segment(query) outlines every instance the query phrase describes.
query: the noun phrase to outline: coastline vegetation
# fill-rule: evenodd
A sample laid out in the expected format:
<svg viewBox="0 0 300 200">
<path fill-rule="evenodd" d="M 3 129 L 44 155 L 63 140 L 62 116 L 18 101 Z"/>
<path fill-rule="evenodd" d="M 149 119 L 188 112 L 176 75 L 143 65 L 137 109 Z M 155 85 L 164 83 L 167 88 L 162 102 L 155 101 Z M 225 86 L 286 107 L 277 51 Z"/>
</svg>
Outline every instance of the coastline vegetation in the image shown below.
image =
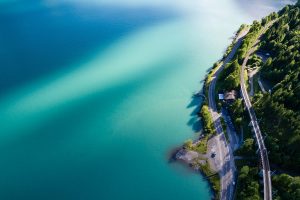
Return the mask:
<svg viewBox="0 0 300 200">
<path fill-rule="evenodd" d="M 231 52 L 236 41 L 235 39 L 232 41 L 232 42 L 227 48 L 223 56 L 223 59 L 225 59 L 229 54 Z M 250 25 L 244 24 L 242 24 L 236 33 L 234 38 L 236 38 L 241 32 L 250 27 L 248 26 Z"/>
<path fill-rule="evenodd" d="M 215 133 L 213 123 L 208 106 L 205 104 L 203 104 L 201 109 L 199 113 L 198 114 L 201 118 L 203 129 L 203 137 L 196 142 L 195 143 L 191 140 L 187 140 L 183 146 L 186 150 L 191 151 L 195 151 L 203 155 L 207 154 L 207 147 L 208 141 Z M 208 159 L 202 160 L 204 159 L 197 159 L 193 162 L 192 166 L 195 168 L 198 168 L 205 177 L 206 177 L 210 184 L 214 194 L 214 199 L 219 199 L 220 197 L 220 186 L 221 188 L 220 178 L 218 173 L 211 169 L 207 160 Z"/>
<path fill-rule="evenodd" d="M 238 173 L 237 183 L 236 188 L 235 199 L 261 199 L 261 194 L 260 192 L 262 189 L 259 182 L 260 178 L 258 164 L 259 157 L 256 153 L 255 148 L 255 144 L 251 130 L 248 125 L 250 121 L 241 98 L 239 98 L 229 105 L 226 106 L 233 120 L 235 127 L 238 132 L 244 132 L 245 141 L 241 148 L 235 152 L 235 155 L 240 156 L 241 160 L 236 160 L 236 165 Z M 225 66 L 223 71 L 221 72 L 217 81 L 217 90 L 222 92 L 234 90 L 240 91 L 240 76 L 241 71 L 240 69 L 246 55 L 255 43 L 260 35 L 265 31 L 265 25 L 276 19 L 277 15 L 276 13 L 272 13 L 271 15 L 265 18 L 260 22 L 255 20 L 250 27 L 248 34 L 245 37 L 240 48 L 238 50 L 232 61 Z M 255 57 L 250 61 L 253 66 L 259 64 L 258 59 Z M 248 77 L 247 72 L 245 72 L 245 80 L 247 83 Z M 259 47 L 260 43 L 256 46 Z"/>
<path fill-rule="evenodd" d="M 205 104 L 204 104 L 201 109 L 199 115 L 201 118 L 203 129 L 203 136 L 200 140 L 195 143 L 194 144 L 192 140 L 187 140 L 184 145 L 184 147 L 188 150 L 196 151 L 201 154 L 206 154 L 207 150 L 207 143 L 210 137 L 211 138 L 215 133 L 215 132 L 213 124 L 213 120 L 212 120 L 208 106 Z"/>
<path fill-rule="evenodd" d="M 186 149 L 190 151 L 195 151 L 201 154 L 206 154 L 207 150 L 207 148 L 208 136 L 206 136 L 200 140 L 196 143 L 194 144 L 192 140 L 190 139 L 185 142 L 184 147 Z"/>
<path fill-rule="evenodd" d="M 191 150 L 197 150 L 203 153 L 203 152 L 207 152 L 202 150 L 207 148 L 207 143 L 209 138 L 213 136 L 216 132 L 214 128 L 213 122 L 209 109 L 207 105 L 207 99 L 203 104 L 201 109 L 199 113 L 199 116 L 201 119 L 203 126 L 204 133 L 205 137 L 200 140 L 198 146 L 199 144 L 200 148 L 195 147 L 192 147 L 192 143 L 193 144 L 191 140 L 186 142 L 186 145 L 190 147 Z M 208 163 L 206 161 L 206 164 L 200 164 L 199 168 L 200 168 L 201 172 L 206 176 L 210 183 L 215 194 L 215 199 L 219 199 L 220 197 L 220 190 L 221 186 L 220 179 L 219 175 L 211 170 Z M 223 63 L 223 61 L 219 61 L 214 64 L 212 68 L 206 77 L 204 84 L 204 89 L 203 89 L 206 97 L 208 97 L 208 87 L 212 78 L 212 76 L 216 71 Z M 224 55 L 223 59 L 229 54 L 236 41 L 234 40 L 231 44 L 227 49 Z M 248 25 L 242 25 L 235 35 L 236 36 L 242 31 L 246 28 L 249 28 Z M 235 67 L 236 73 L 239 74 L 237 66 L 237 63 L 234 63 L 233 67 Z M 225 122 L 221 120 L 224 131 L 226 131 L 225 124 Z M 229 135 L 225 134 L 226 139 L 228 142 L 228 136 Z M 229 66 L 228 68 L 232 67 L 233 66 Z M 233 79 L 229 80 L 230 81 Z"/>
<path fill-rule="evenodd" d="M 203 128 L 205 135 L 211 135 L 215 134 L 215 131 L 213 123 L 213 118 L 212 120 L 211 116 L 208 106 L 205 104 L 204 104 L 201 109 L 200 114 L 201 119 L 202 119 L 203 124 Z"/>
<path fill-rule="evenodd" d="M 200 162 L 195 162 L 193 167 L 195 168 L 199 168 L 199 169 L 201 172 L 206 178 L 208 180 L 214 194 L 214 196 L 213 198 L 217 200 L 218 199 L 220 199 L 220 195 L 221 187 L 219 174 L 211 169 L 208 162 L 206 160 L 204 163 Z"/>
<path fill-rule="evenodd" d="M 199 147 L 192 147 L 192 141 L 190 140 L 186 142 L 186 145 L 190 147 L 191 150 L 195 150 L 199 152 L 205 152 L 206 154 L 207 147 L 207 143 L 210 137 L 212 137 L 216 132 L 214 128 L 213 120 L 210 113 L 209 108 L 207 105 L 207 99 L 203 104 L 201 109 L 199 113 L 199 117 L 200 117 L 203 125 L 203 129 L 205 137 L 201 139 L 198 143 Z M 203 164 L 199 166 L 202 172 L 207 178 L 212 186 L 212 188 L 215 194 L 215 199 L 219 199 L 220 197 L 220 190 L 221 186 L 220 179 L 219 175 L 210 168 L 208 163 L 206 161 L 206 164 Z M 212 78 L 212 76 L 216 71 L 223 63 L 223 61 L 217 61 L 213 66 L 206 77 L 204 84 L 203 90 L 206 97 L 208 97 L 208 87 Z M 233 47 L 236 41 L 235 39 L 227 49 L 223 57 L 223 59 L 229 54 Z M 249 27 L 248 25 L 242 25 L 237 32 L 235 36 L 236 37 L 242 31 L 246 28 L 250 28 Z M 223 122 L 221 117 L 221 120 L 224 131 L 226 132 L 226 126 L 224 120 Z M 228 141 L 228 135 L 225 133 L 226 140 Z M 239 73 L 236 67 L 235 70 Z"/>
<path fill-rule="evenodd" d="M 287 6 L 278 13 L 273 13 L 259 21 L 254 21 L 240 48 L 232 61 L 224 68 L 219 77 L 217 84 L 218 91 L 229 91 L 234 89 L 239 91 L 240 85 L 240 67 L 248 51 L 255 45 L 257 50 L 270 56 L 265 63 L 255 54 L 249 59 L 248 64 L 251 68 L 259 68 L 262 78 L 272 83 L 273 87 L 271 93 L 262 94 L 260 91 L 254 98 L 254 107 L 260 121 L 263 133 L 267 136 L 265 141 L 270 154 L 269 153 L 271 165 L 279 166 L 279 170 L 288 170 L 299 175 L 300 163 L 300 83 L 300 11 L 298 6 Z M 261 192 L 263 189 L 259 182 L 261 178 L 258 167 L 259 156 L 255 153 L 257 148 L 250 127 L 248 126 L 249 120 L 245 111 L 242 99 L 238 99 L 232 104 L 228 106 L 229 111 L 233 119 L 233 122 L 238 132 L 244 132 L 244 142 L 241 148 L 234 153 L 242 159 L 236 161 L 238 172 L 238 178 L 235 199 L 261 199 Z M 283 174 L 274 176 L 273 181 L 275 193 L 273 199 L 300 199 L 300 185 L 299 177 L 295 178 L 286 174 Z M 258 36 L 264 33 L 258 44 L 255 44 Z M 270 27 L 267 31 L 265 26 L 272 22 Z M 286 192 L 283 188 L 289 188 Z M 297 5 L 300 6 L 300 0 Z M 247 74 L 244 75 L 248 78 Z"/>
<path fill-rule="evenodd" d="M 250 68 L 258 68 L 261 78 L 272 84 L 272 90 L 268 93 L 263 94 L 260 90 L 254 89 L 256 93 L 252 100 L 264 136 L 266 136 L 265 142 L 269 153 L 271 168 L 275 168 L 279 171 L 272 177 L 273 191 L 273 199 L 280 200 L 291 199 L 300 199 L 300 126 L 300 7 L 300 1 L 294 6 L 287 6 L 277 13 L 273 13 L 259 21 L 254 21 L 250 28 L 249 32 L 245 37 L 240 48 L 230 63 L 225 66 L 217 81 L 217 90 L 220 91 L 240 90 L 240 68 L 245 57 L 254 44 L 256 47 L 254 54 L 250 57 L 248 64 Z M 228 106 L 229 113 L 238 132 L 243 132 L 244 138 L 243 144 L 234 154 L 240 158 L 235 161 L 238 172 L 238 176 L 236 186 L 235 199 L 262 199 L 263 186 L 259 183 L 262 178 L 259 166 L 259 156 L 256 152 L 257 148 L 254 137 L 249 126 L 249 117 L 245 111 L 242 99 L 237 99 L 234 103 Z M 185 145 L 191 149 L 200 153 L 206 153 L 208 139 L 215 134 L 214 128 L 207 102 L 205 101 L 199 114 L 203 123 L 204 137 L 194 146 L 192 141 L 188 141 Z M 220 193 L 220 178 L 209 168 L 209 164 L 206 162 L 199 165 L 200 169 L 210 182 L 218 200 Z M 204 87 L 204 92 L 207 97 L 208 94 L 208 86 L 214 73 L 221 65 L 223 61 L 218 61 L 209 72 L 205 80 Z M 231 44 L 225 52 L 224 57 L 232 50 L 233 44 Z M 268 57 L 264 59 L 255 54 L 258 51 Z M 255 43 L 262 32 L 263 34 L 256 45 Z M 247 25 L 242 25 L 238 32 L 242 30 Z M 260 77 L 255 77 L 253 81 L 257 81 Z M 253 84 L 258 88 L 258 83 Z M 244 77 L 248 78 L 247 72 Z M 224 120 L 221 125 L 224 126 Z"/>
<path fill-rule="evenodd" d="M 215 199 L 219 199 L 220 197 L 221 186 L 220 182 L 220 178 L 218 174 L 219 173 L 214 172 L 210 169 L 209 164 L 206 162 L 207 163 L 201 166 L 201 170 L 207 178 L 209 181 L 215 194 Z"/>
<path fill-rule="evenodd" d="M 210 112 L 208 106 L 204 103 L 199 114 L 201 118 L 203 125 L 204 137 L 200 140 L 198 142 L 195 146 L 195 150 L 201 153 L 206 153 L 207 151 L 207 144 L 209 139 L 216 133 L 214 127 Z M 200 164 L 200 169 L 202 173 L 206 176 L 209 181 L 211 185 L 215 195 L 215 199 L 219 199 L 220 195 L 220 186 L 221 188 L 220 178 L 218 174 L 211 169 L 207 161 L 205 164 Z"/>
</svg>

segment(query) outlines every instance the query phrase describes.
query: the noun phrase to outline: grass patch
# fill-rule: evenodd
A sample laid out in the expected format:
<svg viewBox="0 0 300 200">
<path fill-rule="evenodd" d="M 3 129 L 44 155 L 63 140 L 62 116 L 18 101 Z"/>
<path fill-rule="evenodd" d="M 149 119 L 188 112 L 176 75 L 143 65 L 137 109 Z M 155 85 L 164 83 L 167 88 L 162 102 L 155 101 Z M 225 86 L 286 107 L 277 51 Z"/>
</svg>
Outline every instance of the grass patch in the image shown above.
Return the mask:
<svg viewBox="0 0 300 200">
<path fill-rule="evenodd" d="M 202 139 L 195 145 L 194 146 L 193 150 L 198 152 L 202 154 L 206 154 L 207 150 L 207 147 L 208 137 L 209 139 L 208 135 L 206 136 Z"/>
<path fill-rule="evenodd" d="M 184 148 L 190 151 L 195 151 L 201 154 L 206 154 L 207 150 L 207 144 L 209 137 L 209 135 L 206 135 L 205 137 L 200 140 L 196 143 L 192 143 L 194 142 L 191 140 L 187 140 L 184 145 Z"/>
</svg>

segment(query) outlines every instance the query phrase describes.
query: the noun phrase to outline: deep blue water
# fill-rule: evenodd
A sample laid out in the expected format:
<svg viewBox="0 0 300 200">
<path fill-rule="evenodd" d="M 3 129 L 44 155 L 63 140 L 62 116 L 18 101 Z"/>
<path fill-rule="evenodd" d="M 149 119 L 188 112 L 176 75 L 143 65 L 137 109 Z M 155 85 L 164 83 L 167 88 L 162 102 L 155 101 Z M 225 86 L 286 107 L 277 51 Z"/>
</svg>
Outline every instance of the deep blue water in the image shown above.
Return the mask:
<svg viewBox="0 0 300 200">
<path fill-rule="evenodd" d="M 1 26 L 0 41 L 3 47 L 0 50 L 1 55 L 0 62 L 3 66 L 10 66 L 4 70 L 1 71 L 4 78 L 0 79 L 1 92 L 0 94 L 17 86 L 38 78 L 48 73 L 52 73 L 56 70 L 70 66 L 96 51 L 100 51 L 104 49 L 109 45 L 119 40 L 131 32 L 149 25 L 176 17 L 174 13 L 168 12 L 155 8 L 141 7 L 143 8 L 126 8 L 108 5 L 99 7 L 85 6 L 80 7 L 70 4 L 61 4 L 50 9 L 44 5 L 38 6 L 34 11 L 26 12 L 16 12 L 8 13 L 6 9 L 0 10 L 0 22 Z M 40 4 L 33 1 L 32 4 Z M 22 4 L 28 4 L 27 1 Z"/>
</svg>

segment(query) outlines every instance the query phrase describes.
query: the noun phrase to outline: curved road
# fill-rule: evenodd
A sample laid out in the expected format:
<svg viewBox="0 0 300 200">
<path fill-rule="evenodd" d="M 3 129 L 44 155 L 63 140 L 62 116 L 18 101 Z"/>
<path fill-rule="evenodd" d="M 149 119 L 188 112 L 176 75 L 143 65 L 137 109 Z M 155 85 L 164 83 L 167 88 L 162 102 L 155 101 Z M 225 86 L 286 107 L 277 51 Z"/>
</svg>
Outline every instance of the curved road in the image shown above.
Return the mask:
<svg viewBox="0 0 300 200">
<path fill-rule="evenodd" d="M 244 37 L 248 32 L 248 30 L 243 30 L 236 38 L 236 42 L 232 50 L 228 56 L 224 59 L 223 63 L 219 65 L 212 76 L 209 86 L 208 101 L 211 115 L 214 122 L 215 129 L 218 135 L 214 137 L 216 145 L 217 145 L 218 153 L 215 158 L 215 161 L 219 167 L 219 173 L 221 181 L 221 190 L 220 199 L 227 199 L 229 200 L 233 198 L 234 185 L 233 184 L 235 176 L 236 170 L 234 162 L 234 157 L 230 145 L 227 145 L 226 139 L 223 130 L 222 125 L 220 120 L 220 116 L 217 110 L 215 99 L 215 90 L 217 78 L 220 73 L 224 68 L 227 63 L 231 61 L 237 50 L 240 46 Z"/>
</svg>

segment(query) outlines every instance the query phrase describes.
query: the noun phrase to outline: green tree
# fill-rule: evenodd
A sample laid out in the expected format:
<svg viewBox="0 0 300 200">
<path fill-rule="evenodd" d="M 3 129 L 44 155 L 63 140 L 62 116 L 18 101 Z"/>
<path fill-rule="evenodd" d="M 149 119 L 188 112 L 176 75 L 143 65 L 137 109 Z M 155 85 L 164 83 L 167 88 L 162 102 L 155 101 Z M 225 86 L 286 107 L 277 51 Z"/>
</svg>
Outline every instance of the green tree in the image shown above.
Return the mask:
<svg viewBox="0 0 300 200">
<path fill-rule="evenodd" d="M 248 156 L 255 155 L 254 143 L 254 139 L 250 138 L 247 138 L 244 142 L 244 143 L 240 149 L 239 148 L 239 152 L 243 155 Z"/>
<path fill-rule="evenodd" d="M 211 117 L 209 109 L 207 105 L 203 105 L 201 110 L 200 113 L 200 114 L 202 118 L 203 123 L 204 131 L 206 134 L 213 134 L 215 132 L 213 124 L 213 121 Z"/>
<path fill-rule="evenodd" d="M 273 180 L 273 187 L 278 191 L 276 197 L 278 197 L 283 200 L 296 200 L 300 199 L 300 177 L 293 177 L 289 175 L 285 174 L 280 174 L 282 175 L 277 175 L 273 177 L 272 182 Z"/>
</svg>

